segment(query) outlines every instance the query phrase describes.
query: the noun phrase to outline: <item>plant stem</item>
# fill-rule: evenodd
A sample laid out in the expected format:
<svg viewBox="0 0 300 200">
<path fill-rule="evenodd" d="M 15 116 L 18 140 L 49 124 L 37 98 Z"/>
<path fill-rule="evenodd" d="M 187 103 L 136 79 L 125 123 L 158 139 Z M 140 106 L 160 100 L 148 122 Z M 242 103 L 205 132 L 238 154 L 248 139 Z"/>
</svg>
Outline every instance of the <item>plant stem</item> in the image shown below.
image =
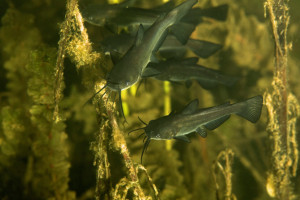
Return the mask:
<svg viewBox="0 0 300 200">
<path fill-rule="evenodd" d="M 265 103 L 268 109 L 269 115 L 269 126 L 270 138 L 273 142 L 272 151 L 272 172 L 270 172 L 267 183 L 267 189 L 270 196 L 283 200 L 289 200 L 294 198 L 292 193 L 291 178 L 291 174 L 290 170 L 295 161 L 293 161 L 292 148 L 296 148 L 290 145 L 292 136 L 292 130 L 289 129 L 290 124 L 289 119 L 293 116 L 289 116 L 290 109 L 289 96 L 290 96 L 287 79 L 288 57 L 287 30 L 289 22 L 289 9 L 287 5 L 288 0 L 266 0 L 265 7 L 267 8 L 272 27 L 275 45 L 275 55 L 274 76 L 272 85 L 273 89 L 272 93 L 266 93 Z"/>
</svg>

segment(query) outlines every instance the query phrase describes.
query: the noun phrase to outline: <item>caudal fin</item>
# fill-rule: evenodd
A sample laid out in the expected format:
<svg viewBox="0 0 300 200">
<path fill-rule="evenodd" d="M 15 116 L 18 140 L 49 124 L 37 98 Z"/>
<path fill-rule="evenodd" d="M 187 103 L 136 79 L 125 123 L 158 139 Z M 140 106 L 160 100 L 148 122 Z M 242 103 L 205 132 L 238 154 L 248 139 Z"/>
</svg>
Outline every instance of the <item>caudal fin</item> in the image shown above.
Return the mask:
<svg viewBox="0 0 300 200">
<path fill-rule="evenodd" d="M 206 41 L 201 40 L 189 39 L 187 42 L 186 46 L 191 50 L 198 56 L 202 58 L 207 58 L 222 48 L 222 45 L 217 44 Z"/>
<path fill-rule="evenodd" d="M 181 44 L 186 44 L 189 39 L 190 36 L 195 29 L 195 25 L 190 24 L 181 22 L 180 22 L 171 26 L 170 29 L 169 28 L 171 34 L 174 35 Z"/>
<path fill-rule="evenodd" d="M 244 118 L 253 123 L 257 122 L 259 120 L 261 113 L 261 111 L 263 103 L 263 97 L 259 95 L 251 98 L 241 103 L 246 105 L 242 107 L 244 108 L 242 109 L 237 113 L 236 114 Z"/>
<path fill-rule="evenodd" d="M 217 20 L 224 21 L 226 20 L 228 11 L 228 5 L 226 4 L 221 5 L 216 7 L 213 7 L 201 10 L 200 12 L 202 15 L 203 16 L 212 18 Z"/>
</svg>

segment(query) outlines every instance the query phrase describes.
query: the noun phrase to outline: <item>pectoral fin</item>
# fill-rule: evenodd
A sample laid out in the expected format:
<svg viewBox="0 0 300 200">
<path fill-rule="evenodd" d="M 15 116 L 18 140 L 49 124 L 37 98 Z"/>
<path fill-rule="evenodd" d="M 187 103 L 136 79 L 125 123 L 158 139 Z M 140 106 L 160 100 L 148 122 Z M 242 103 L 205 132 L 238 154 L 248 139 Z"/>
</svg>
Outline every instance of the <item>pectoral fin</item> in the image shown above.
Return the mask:
<svg viewBox="0 0 300 200">
<path fill-rule="evenodd" d="M 188 137 L 186 136 L 174 136 L 174 139 L 177 139 L 185 142 L 190 143 L 190 141 Z"/>
<path fill-rule="evenodd" d="M 204 128 L 200 127 L 199 126 L 196 130 L 196 131 L 201 137 L 206 138 L 207 136 L 207 134 Z"/>
<path fill-rule="evenodd" d="M 116 51 L 111 51 L 110 53 L 111 59 L 114 65 L 119 62 L 119 61 L 122 57 L 122 54 Z"/>
</svg>

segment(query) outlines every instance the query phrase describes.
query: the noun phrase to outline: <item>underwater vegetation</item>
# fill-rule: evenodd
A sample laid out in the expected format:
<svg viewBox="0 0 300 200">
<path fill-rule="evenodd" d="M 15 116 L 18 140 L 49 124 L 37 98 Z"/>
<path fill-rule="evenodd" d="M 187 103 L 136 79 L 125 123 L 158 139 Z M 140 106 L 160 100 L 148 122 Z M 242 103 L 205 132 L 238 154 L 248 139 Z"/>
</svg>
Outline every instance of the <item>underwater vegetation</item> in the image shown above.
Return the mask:
<svg viewBox="0 0 300 200">
<path fill-rule="evenodd" d="M 277 0 L 256 1 L 244 0 L 208 0 L 198 1 L 193 12 L 204 14 L 198 21 L 182 18 L 193 25 L 180 25 L 189 28 L 191 35 L 189 39 L 178 33 L 167 37 L 171 41 L 188 39 L 186 44 L 172 42 L 163 44 L 158 50 L 159 66 L 154 64 L 145 84 L 134 84 L 128 89 L 122 91 L 122 107 L 128 124 L 124 124 L 117 95 L 101 92 L 92 99 L 92 103 L 84 105 L 93 95 L 105 86 L 107 76 L 114 66 L 113 55 L 117 58 L 128 50 L 111 52 L 117 48 L 107 38 L 112 38 L 117 33 L 128 37 L 127 41 L 136 41 L 138 28 L 134 29 L 127 27 L 127 20 L 132 20 L 131 14 L 143 14 L 145 9 L 161 8 L 156 12 L 150 10 L 150 23 L 144 27 L 144 34 L 153 22 L 153 14 L 169 11 L 184 1 L 173 1 L 169 3 L 161 1 L 129 0 L 122 4 L 138 7 L 123 20 L 118 17 L 113 22 L 123 22 L 122 27 L 110 26 L 97 26 L 85 22 L 83 10 L 91 5 L 105 4 L 109 8 L 118 1 L 75 0 L 57 1 L 28 1 L 9 0 L 0 2 L 0 15 L 1 19 L 0 36 L 1 53 L 0 58 L 0 199 L 215 199 L 219 200 L 246 199 L 270 199 L 291 200 L 300 198 L 299 155 L 299 124 L 297 120 L 300 114 L 299 100 L 300 94 L 299 72 L 300 30 L 299 1 Z M 166 116 L 180 113 L 192 100 L 197 99 L 197 109 L 212 107 L 228 102 L 242 102 L 259 94 L 263 95 L 263 106 L 260 120 L 254 124 L 234 114 L 221 126 L 215 129 L 220 123 L 215 122 L 213 127 L 207 125 L 205 134 L 201 132 L 202 137 L 196 134 L 188 134 L 189 143 L 175 140 L 152 140 L 141 164 L 140 157 L 144 147 L 143 139 L 138 132 L 126 134 L 135 129 L 143 128 L 153 120 Z M 182 57 L 192 62 L 184 62 L 189 66 L 206 66 L 202 70 L 225 76 L 223 83 L 206 88 L 196 77 L 184 84 L 187 79 L 169 82 L 153 72 L 160 66 L 168 67 L 169 63 L 177 64 L 185 61 Z M 216 16 L 213 9 L 224 5 L 228 8 L 226 20 L 223 15 Z M 228 119 L 226 114 L 221 121 Z M 227 105 L 245 105 L 237 103 Z"/>
</svg>

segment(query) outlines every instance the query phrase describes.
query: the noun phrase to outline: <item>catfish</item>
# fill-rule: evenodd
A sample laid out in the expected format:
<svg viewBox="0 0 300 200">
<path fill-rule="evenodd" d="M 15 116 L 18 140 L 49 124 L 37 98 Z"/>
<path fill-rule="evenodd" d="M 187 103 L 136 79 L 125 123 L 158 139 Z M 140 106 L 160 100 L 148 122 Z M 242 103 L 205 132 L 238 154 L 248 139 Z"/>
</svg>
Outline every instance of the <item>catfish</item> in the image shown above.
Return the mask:
<svg viewBox="0 0 300 200">
<path fill-rule="evenodd" d="M 150 61 L 156 60 L 154 53 L 158 50 L 165 38 L 169 27 L 176 23 L 191 9 L 193 5 L 197 3 L 197 0 L 188 0 L 176 7 L 166 15 L 163 15 L 158 19 L 155 22 L 150 28 L 145 31 L 144 32 L 143 25 L 140 25 L 139 30 L 137 33 L 135 42 L 121 59 L 117 62 L 115 64 L 112 69 L 108 74 L 105 86 L 96 93 L 96 94 L 100 92 L 105 88 L 107 88 L 111 91 L 115 91 L 119 93 L 119 99 L 121 107 L 121 111 L 124 117 L 123 109 L 122 108 L 121 91 L 126 89 L 130 87 L 139 81 L 144 70 Z"/>
<path fill-rule="evenodd" d="M 152 77 L 156 79 L 164 81 L 177 82 L 185 82 L 188 87 L 191 85 L 191 80 L 195 80 L 205 89 L 211 89 L 221 84 L 222 85 L 229 87 L 236 83 L 238 78 L 221 74 L 221 71 L 213 70 L 197 64 L 199 58 L 194 57 L 190 58 L 186 58 L 181 60 L 175 59 L 169 59 L 165 61 L 161 61 L 158 63 L 150 63 L 144 71 L 142 78 Z"/>
<path fill-rule="evenodd" d="M 135 2 L 135 0 L 127 0 L 123 2 L 118 4 L 100 4 L 98 3 L 90 4 L 81 10 L 81 13 L 85 21 L 93 25 L 99 26 L 103 26 L 107 23 L 109 19 L 118 16 L 121 10 L 133 5 Z"/>
<path fill-rule="evenodd" d="M 158 50 L 158 54 L 162 57 L 167 59 L 168 58 L 173 58 L 184 57 L 187 51 L 190 50 L 196 55 L 202 58 L 207 58 L 222 48 L 222 45 L 206 41 L 193 39 L 189 39 L 185 45 L 178 41 L 175 36 L 168 34 L 166 38 Z M 104 40 L 100 42 L 100 48 L 102 51 L 109 52 L 111 56 L 117 58 L 122 56 L 128 51 L 135 39 L 131 34 L 123 33 L 118 35 L 114 35 L 104 38 Z"/>
<path fill-rule="evenodd" d="M 82 14 L 84 19 L 89 23 L 99 26 L 103 26 L 106 24 L 114 24 L 120 26 L 139 26 L 141 23 L 145 28 L 151 26 L 163 13 L 171 11 L 174 7 L 174 2 L 170 1 L 160 6 L 148 9 L 136 7 L 132 6 L 132 1 L 126 1 L 119 4 L 93 4 L 89 5 L 84 9 L 82 9 Z M 201 8 L 194 8 L 183 17 L 182 22 L 189 23 L 198 24 L 202 21 L 202 17 L 207 17 L 221 21 L 223 21 L 227 19 L 228 6 L 227 4 L 223 4 L 218 6 L 203 9 Z"/>
<path fill-rule="evenodd" d="M 118 27 L 127 27 L 130 32 L 136 33 L 137 29 L 135 28 L 142 24 L 145 30 L 149 28 L 158 18 L 166 12 L 169 12 L 174 6 L 173 1 L 170 1 L 157 8 L 149 9 L 140 8 L 136 7 L 124 6 L 126 2 L 121 4 L 105 5 L 99 4 L 98 6 L 94 4 L 88 7 L 82 11 L 84 19 L 88 22 L 94 25 L 101 26 L 106 26 L 110 30 L 116 33 L 119 31 Z M 197 8 L 192 9 L 191 12 L 186 13 L 182 20 L 169 28 L 171 34 L 175 35 L 178 40 L 183 44 L 185 44 L 197 25 L 202 22 L 202 17 L 207 17 L 214 18 L 218 20 L 225 20 L 227 16 L 228 5 L 224 4 L 219 6 L 205 9 Z M 189 33 L 188 37 L 182 37 L 185 36 L 187 32 Z"/>
<path fill-rule="evenodd" d="M 263 97 L 259 95 L 240 102 L 231 105 L 229 102 L 213 107 L 198 109 L 198 98 L 192 101 L 180 112 L 171 112 L 170 114 L 151 121 L 144 127 L 135 130 L 144 130 L 145 136 L 146 141 L 141 155 L 141 163 L 142 161 L 142 157 L 144 152 L 147 148 L 151 140 L 167 140 L 176 139 L 181 140 L 185 142 L 191 142 L 187 136 L 191 133 L 195 132 L 204 138 L 208 136 L 206 130 L 213 130 L 221 125 L 230 118 L 231 114 L 235 114 L 253 123 L 255 123 L 259 120 L 263 103 Z"/>
</svg>

